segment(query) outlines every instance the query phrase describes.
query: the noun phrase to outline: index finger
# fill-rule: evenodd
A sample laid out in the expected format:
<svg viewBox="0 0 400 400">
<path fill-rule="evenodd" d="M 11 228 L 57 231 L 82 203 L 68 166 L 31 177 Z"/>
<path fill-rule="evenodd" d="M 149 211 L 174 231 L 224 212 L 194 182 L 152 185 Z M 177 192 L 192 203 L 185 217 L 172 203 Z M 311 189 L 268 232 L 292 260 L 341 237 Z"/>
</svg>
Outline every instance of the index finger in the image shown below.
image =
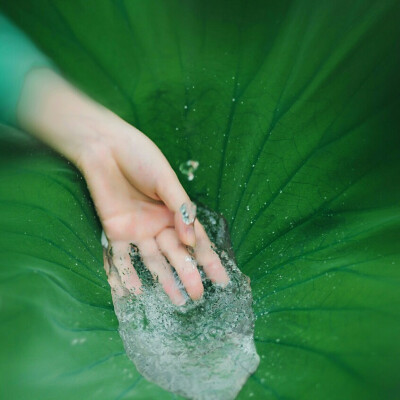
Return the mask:
<svg viewBox="0 0 400 400">
<path fill-rule="evenodd" d="M 160 178 L 157 184 L 157 194 L 170 210 L 174 212 L 174 221 L 175 229 L 179 238 L 183 244 L 193 247 L 196 245 L 196 237 L 193 223 L 196 216 L 196 208 L 185 191 L 174 171 L 171 168 L 171 172 Z"/>
</svg>

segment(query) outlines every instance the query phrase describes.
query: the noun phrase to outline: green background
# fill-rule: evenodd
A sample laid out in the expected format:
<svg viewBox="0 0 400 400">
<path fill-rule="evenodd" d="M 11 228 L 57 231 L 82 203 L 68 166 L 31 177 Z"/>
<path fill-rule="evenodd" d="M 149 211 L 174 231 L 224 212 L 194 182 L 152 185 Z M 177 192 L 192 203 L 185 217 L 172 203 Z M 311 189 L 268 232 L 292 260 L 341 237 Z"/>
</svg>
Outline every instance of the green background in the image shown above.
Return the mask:
<svg viewBox="0 0 400 400">
<path fill-rule="evenodd" d="M 191 197 L 222 213 L 227 218 L 239 267 L 251 278 L 256 320 L 255 339 L 262 364 L 240 392 L 239 399 L 400 399 L 400 98 L 400 1 L 300 1 L 138 0 L 90 1 L 0 0 L 1 8 L 48 54 L 71 81 L 149 136 L 164 152 Z M 33 142 L 16 138 L 4 127 L 0 127 L 0 399 L 165 399 L 177 397 L 142 379 L 123 351 L 102 262 L 100 228 L 82 177 L 66 161 Z M 179 174 L 179 164 L 189 159 L 198 160 L 201 164 L 192 183 Z"/>
</svg>

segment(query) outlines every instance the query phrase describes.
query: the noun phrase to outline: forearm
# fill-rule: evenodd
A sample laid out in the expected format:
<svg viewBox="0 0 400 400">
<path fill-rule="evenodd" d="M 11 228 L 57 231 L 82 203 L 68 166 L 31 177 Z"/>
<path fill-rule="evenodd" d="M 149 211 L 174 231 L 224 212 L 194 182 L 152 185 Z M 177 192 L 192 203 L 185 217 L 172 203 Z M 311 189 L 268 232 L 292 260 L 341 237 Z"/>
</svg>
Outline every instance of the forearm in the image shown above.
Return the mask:
<svg viewBox="0 0 400 400">
<path fill-rule="evenodd" d="M 66 157 L 76 165 L 79 165 L 81 157 L 87 147 L 100 140 L 101 126 L 109 123 L 117 117 L 112 113 L 79 91 L 56 73 L 49 69 L 44 68 L 30 71 L 26 77 L 17 108 L 17 120 L 19 127 L 32 134 Z"/>
<path fill-rule="evenodd" d="M 17 125 L 16 116 L 16 110 L 18 101 L 25 78 L 28 72 L 37 68 L 55 68 L 51 62 L 17 26 L 5 16 L 0 13 L 0 122 L 15 126 Z"/>
</svg>

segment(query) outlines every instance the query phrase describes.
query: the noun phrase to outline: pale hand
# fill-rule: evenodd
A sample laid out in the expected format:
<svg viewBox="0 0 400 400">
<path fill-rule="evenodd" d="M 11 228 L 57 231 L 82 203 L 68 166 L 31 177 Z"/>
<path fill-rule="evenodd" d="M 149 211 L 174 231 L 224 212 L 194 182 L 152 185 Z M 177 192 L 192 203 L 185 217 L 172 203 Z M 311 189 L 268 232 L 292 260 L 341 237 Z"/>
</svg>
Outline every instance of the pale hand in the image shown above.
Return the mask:
<svg viewBox="0 0 400 400">
<path fill-rule="evenodd" d="M 225 286 L 230 280 L 204 229 L 196 218 L 193 223 L 185 224 L 179 210 L 184 203 L 189 207 L 191 202 L 167 160 L 155 144 L 146 136 L 111 112 L 82 94 L 51 70 L 39 69 L 29 73 L 24 86 L 19 104 L 18 115 L 21 127 L 37 136 L 73 162 L 82 172 L 86 180 L 103 228 L 112 247 L 111 262 L 115 268 L 110 268 L 108 256 L 104 256 L 105 267 L 110 285 L 115 295 L 121 295 L 128 291 L 139 296 L 142 291 L 142 284 L 130 261 L 130 243 L 135 244 L 139 249 L 144 263 L 153 275 L 161 284 L 173 303 L 181 306 L 185 300 L 176 283 L 171 266 L 175 269 L 189 296 L 194 300 L 201 299 L 203 288 L 198 269 L 194 267 L 187 246 L 193 247 L 193 255 L 211 281 Z"/>
</svg>

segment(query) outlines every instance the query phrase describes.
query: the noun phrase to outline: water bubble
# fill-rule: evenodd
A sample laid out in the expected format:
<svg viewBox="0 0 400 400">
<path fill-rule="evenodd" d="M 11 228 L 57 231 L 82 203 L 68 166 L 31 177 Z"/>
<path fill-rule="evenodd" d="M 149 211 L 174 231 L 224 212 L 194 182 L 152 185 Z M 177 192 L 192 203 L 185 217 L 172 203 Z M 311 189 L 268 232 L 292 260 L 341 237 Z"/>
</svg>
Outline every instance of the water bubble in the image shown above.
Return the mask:
<svg viewBox="0 0 400 400">
<path fill-rule="evenodd" d="M 199 162 L 194 160 L 187 160 L 187 161 L 180 164 L 179 168 L 181 172 L 185 175 L 186 175 L 188 180 L 191 181 L 193 180 L 195 176 L 195 172 L 198 168 L 199 166 Z"/>
<path fill-rule="evenodd" d="M 76 338 L 72 340 L 71 344 L 74 346 L 78 344 L 82 344 L 86 342 L 86 338 Z"/>
</svg>

